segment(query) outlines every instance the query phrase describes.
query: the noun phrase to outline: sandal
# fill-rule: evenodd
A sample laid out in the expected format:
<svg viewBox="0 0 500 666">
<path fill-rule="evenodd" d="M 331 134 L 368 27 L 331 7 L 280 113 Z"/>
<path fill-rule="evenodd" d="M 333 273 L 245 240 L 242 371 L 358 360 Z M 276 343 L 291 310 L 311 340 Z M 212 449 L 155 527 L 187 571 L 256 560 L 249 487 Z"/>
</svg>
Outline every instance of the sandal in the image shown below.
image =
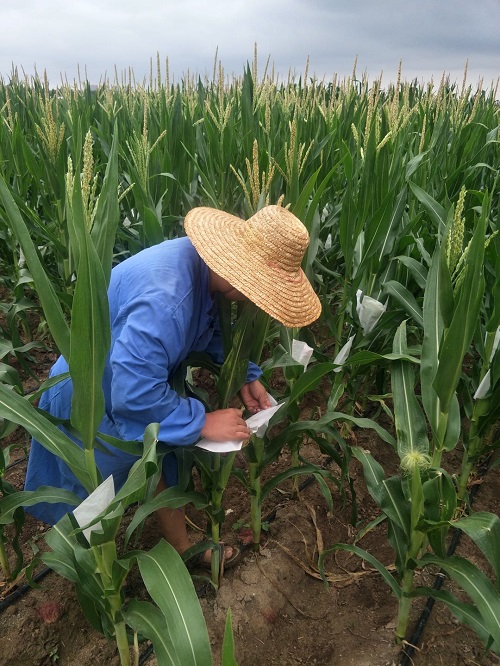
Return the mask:
<svg viewBox="0 0 500 666">
<path fill-rule="evenodd" d="M 221 542 L 218 546 L 219 552 L 219 565 L 220 575 L 222 576 L 224 571 L 233 568 L 241 559 L 241 550 L 235 546 L 228 546 L 232 549 L 232 553 L 230 557 L 226 557 L 225 550 L 227 546 L 225 543 Z M 211 570 L 211 560 L 205 560 L 204 558 L 207 550 L 204 550 L 191 557 L 186 564 L 189 571 L 196 569 L 200 569 Z"/>
</svg>

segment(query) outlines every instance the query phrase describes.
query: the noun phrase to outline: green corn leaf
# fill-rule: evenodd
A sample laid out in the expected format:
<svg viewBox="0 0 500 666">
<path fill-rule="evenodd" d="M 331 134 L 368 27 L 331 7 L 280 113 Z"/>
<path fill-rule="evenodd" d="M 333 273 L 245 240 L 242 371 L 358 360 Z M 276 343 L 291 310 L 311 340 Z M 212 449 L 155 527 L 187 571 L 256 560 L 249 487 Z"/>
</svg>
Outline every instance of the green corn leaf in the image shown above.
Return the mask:
<svg viewBox="0 0 500 666">
<path fill-rule="evenodd" d="M 116 231 L 119 219 L 118 192 L 118 132 L 115 128 L 102 187 L 97 203 L 96 211 L 91 233 L 91 238 L 97 254 L 101 262 L 106 282 L 108 285 L 112 266 L 113 251 L 116 235 Z"/>
<path fill-rule="evenodd" d="M 137 553 L 137 560 L 142 577 L 149 593 L 165 618 L 181 666 L 206 666 L 212 663 L 209 638 L 204 618 L 189 574 L 182 560 L 173 547 L 162 540 L 149 551 Z"/>
<path fill-rule="evenodd" d="M 269 493 L 287 479 L 301 475 L 320 474 L 327 477 L 331 475 L 326 471 L 315 465 L 303 465 L 299 467 L 292 467 L 285 471 L 273 477 L 262 486 L 261 493 L 261 502 L 265 499 Z"/>
<path fill-rule="evenodd" d="M 382 467 L 373 457 L 369 452 L 357 447 L 352 447 L 352 454 L 356 459 L 360 461 L 363 467 L 364 477 L 367 484 L 368 491 L 379 507 L 380 507 L 382 500 L 383 488 L 382 483 L 385 478 L 385 473 Z"/>
<path fill-rule="evenodd" d="M 398 353 L 390 353 L 382 354 L 365 350 L 352 354 L 345 363 L 353 367 L 376 364 L 381 365 L 391 361 L 407 361 L 417 365 L 421 362 L 419 359 L 406 353 L 402 354 Z"/>
<path fill-rule="evenodd" d="M 381 439 L 395 447 L 396 443 L 391 434 L 372 419 L 356 417 L 341 412 L 327 411 L 324 416 L 316 421 L 301 421 L 291 424 L 282 432 L 276 435 L 274 439 L 279 446 L 283 445 L 289 437 L 304 431 L 311 431 L 314 433 L 324 432 L 330 434 L 331 428 L 331 424 L 335 421 L 344 421 L 352 423 L 361 428 L 366 428 L 373 429 Z"/>
<path fill-rule="evenodd" d="M 103 548 L 94 550 L 77 542 L 74 548 L 74 556 L 75 568 L 79 576 L 79 580 L 77 587 L 82 594 L 92 601 L 92 605 L 104 616 L 109 612 L 109 608 L 106 597 L 106 592 L 114 592 L 114 589 L 104 587 L 102 579 L 99 574 L 95 553 L 100 551 L 101 555 L 106 551 Z M 112 548 L 111 551 L 113 557 L 117 551 Z M 107 559 L 107 564 L 111 565 L 111 561 Z"/>
<path fill-rule="evenodd" d="M 358 237 L 362 229 L 363 219 L 358 210 L 354 199 L 353 186 L 349 181 L 342 203 L 342 207 L 339 224 L 339 237 L 342 253 L 345 259 L 346 273 L 346 279 L 351 279 L 352 275 L 352 266 L 355 248 Z"/>
<path fill-rule="evenodd" d="M 164 241 L 164 236 L 162 226 L 157 216 L 156 212 L 146 205 L 143 211 L 143 226 L 145 245 L 146 247 L 153 246 Z"/>
<path fill-rule="evenodd" d="M 442 445 L 443 450 L 448 451 L 452 450 L 456 445 L 462 432 L 461 415 L 460 407 L 458 398 L 455 393 L 452 397 L 450 406 L 446 423 L 446 431 Z"/>
<path fill-rule="evenodd" d="M 325 475 L 323 471 L 313 472 L 313 475 L 325 500 L 330 515 L 333 515 L 334 508 L 332 492 L 328 484 L 325 479 L 334 483 L 342 493 L 342 483 L 332 475 Z"/>
<path fill-rule="evenodd" d="M 78 602 L 88 622 L 95 630 L 109 639 L 112 638 L 112 629 L 109 622 L 106 622 L 106 617 L 102 609 L 97 602 L 97 597 L 85 593 L 77 582 L 75 589 Z"/>
<path fill-rule="evenodd" d="M 356 542 L 360 540 L 373 529 L 377 527 L 385 521 L 387 521 L 387 516 L 380 514 L 375 518 L 367 524 L 362 527 L 356 534 L 355 539 Z"/>
<path fill-rule="evenodd" d="M 389 191 L 380 207 L 375 213 L 371 220 L 365 225 L 365 242 L 362 259 L 357 272 L 362 272 L 370 258 L 375 257 L 376 264 L 380 263 L 383 257 L 387 255 L 392 249 L 396 237 L 395 230 L 401 219 L 403 213 L 406 200 L 406 187 L 396 197 L 396 203 L 393 206 L 394 198 L 394 191 Z"/>
<path fill-rule="evenodd" d="M 422 290 L 425 289 L 428 277 L 428 270 L 421 261 L 418 261 L 412 257 L 404 255 L 398 255 L 393 258 L 406 267 L 411 274 L 415 281 Z"/>
<path fill-rule="evenodd" d="M 319 220 L 320 216 L 320 201 L 324 193 L 327 189 L 334 174 L 343 160 L 341 157 L 334 165 L 326 175 L 316 189 L 313 196 L 309 201 L 306 207 L 307 213 L 304 209 L 305 217 L 298 214 L 295 207 L 291 210 L 303 221 L 310 235 L 313 246 L 311 251 L 307 250 L 306 255 L 306 261 L 305 265 L 312 268 L 312 260 L 316 257 L 317 251 L 316 243 L 320 228 Z M 308 274 L 310 280 L 312 276 Z"/>
<path fill-rule="evenodd" d="M 405 179 L 408 181 L 418 168 L 427 155 L 427 151 L 419 154 L 409 160 L 408 161 L 406 166 Z"/>
<path fill-rule="evenodd" d="M 77 280 L 73 299 L 69 366 L 73 384 L 73 391 L 71 415 L 71 423 L 80 433 L 85 449 L 91 450 L 104 410 L 104 399 L 102 389 L 102 377 L 110 343 L 110 329 L 107 285 L 102 266 L 88 232 L 83 211 L 80 179 L 75 177 L 71 204 L 72 222 L 75 231 L 74 241 L 78 246 Z"/>
<path fill-rule="evenodd" d="M 448 413 L 453 396 L 456 390 L 462 369 L 463 360 L 469 348 L 477 323 L 485 286 L 485 280 L 483 274 L 484 241 L 487 218 L 486 213 L 487 206 L 484 206 L 482 214 L 473 235 L 465 263 L 465 275 L 460 290 L 452 321 L 439 351 L 439 364 L 433 384 L 435 390 L 440 400 L 440 408 L 443 413 Z"/>
<path fill-rule="evenodd" d="M 415 587 L 411 596 L 420 596 L 431 597 L 446 604 L 458 619 L 462 623 L 470 627 L 479 637 L 486 646 L 498 655 L 499 653 L 499 648 L 494 642 L 491 646 L 491 636 L 483 619 L 478 609 L 472 604 L 461 602 L 452 594 L 446 590 L 437 590 L 433 588 L 423 587 Z"/>
<path fill-rule="evenodd" d="M 309 178 L 306 184 L 303 188 L 295 203 L 291 208 L 291 212 L 297 217 L 302 220 L 305 216 L 307 205 L 309 202 L 318 176 L 322 169 L 320 166 Z M 308 229 L 309 233 L 310 229 Z"/>
<path fill-rule="evenodd" d="M 0 340 L 0 360 L 3 359 L 10 354 L 14 355 L 27 354 L 31 350 L 37 348 L 41 348 L 44 346 L 39 342 L 32 342 L 28 343 L 18 346 L 14 346 L 11 341 L 7 340 Z"/>
<path fill-rule="evenodd" d="M 271 322 L 271 318 L 268 314 L 258 308 L 252 321 L 253 335 L 249 356 L 249 360 L 258 365 L 262 355 L 262 351 L 268 336 L 269 329 Z"/>
<path fill-rule="evenodd" d="M 336 544 L 321 553 L 318 562 L 318 566 L 323 579 L 324 577 L 324 558 L 330 553 L 339 550 L 353 553 L 373 566 L 381 575 L 383 579 L 389 586 L 398 600 L 401 596 L 401 591 L 395 579 L 383 564 L 367 551 L 356 546 L 345 544 Z"/>
<path fill-rule="evenodd" d="M 7 496 L 0 500 L 0 524 L 7 524 L 12 521 L 14 512 L 17 508 L 22 507 L 32 506 L 41 502 L 54 503 L 64 502 L 68 504 L 77 505 L 81 502 L 81 498 L 69 491 L 55 487 L 41 486 L 34 491 L 18 491 Z"/>
<path fill-rule="evenodd" d="M 184 506 L 189 503 L 193 505 L 196 510 L 203 510 L 208 506 L 206 497 L 204 494 L 192 491 L 187 492 L 183 492 L 177 487 L 172 487 L 162 491 L 152 499 L 138 507 L 126 531 L 125 541 L 128 542 L 135 529 L 151 514 L 163 507 L 174 508 L 178 508 Z"/>
<path fill-rule="evenodd" d="M 411 502 L 407 500 L 404 494 L 401 480 L 398 476 L 382 480 L 382 489 L 380 495 L 380 507 L 384 513 L 388 516 L 389 520 L 402 530 L 406 537 L 409 537 L 411 530 Z"/>
<path fill-rule="evenodd" d="M 414 392 L 415 379 L 413 369 L 405 361 L 396 361 L 392 363 L 391 378 L 398 452 L 400 457 L 417 452 L 428 454 L 429 444 L 427 437 L 425 420 Z M 394 353 L 403 354 L 407 353 L 406 330 L 406 323 L 402 322 L 397 331 L 394 339 L 393 348 Z"/>
<path fill-rule="evenodd" d="M 85 528 L 100 523 L 99 529 L 93 530 L 89 535 L 88 539 L 92 547 L 112 544 L 113 549 L 116 537 L 122 521 L 125 508 L 122 504 L 112 508 L 110 504 L 104 511 L 103 515 L 96 518 L 80 528 L 75 529 L 75 533 L 80 533 Z"/>
<path fill-rule="evenodd" d="M 75 475 L 86 489 L 90 492 L 93 488 L 93 481 L 86 468 L 85 458 L 82 449 L 33 407 L 27 400 L 0 384 L 0 417 L 21 425 L 25 429 L 48 450 L 66 462 Z"/>
<path fill-rule="evenodd" d="M 294 384 L 291 391 L 289 401 L 292 404 L 297 401 L 307 392 L 312 390 L 316 387 L 323 376 L 332 371 L 336 367 L 334 363 L 329 362 L 325 362 L 310 367 L 300 376 Z"/>
<path fill-rule="evenodd" d="M 217 302 L 217 308 L 218 310 L 224 356 L 226 359 L 231 351 L 232 343 L 232 304 L 230 300 L 226 298 L 221 294 L 216 294 Z"/>
<path fill-rule="evenodd" d="M 110 510 L 120 503 L 125 507 L 143 499 L 146 492 L 148 480 L 156 473 L 161 465 L 162 458 L 158 458 L 157 451 L 157 439 L 159 428 L 159 424 L 150 424 L 146 429 L 143 440 L 144 450 L 142 457 L 134 463 L 128 474 L 127 478 L 124 484 L 117 493 L 113 501 L 110 505 Z"/>
<path fill-rule="evenodd" d="M 232 344 L 231 349 L 224 362 L 217 383 L 217 391 L 219 395 L 220 408 L 226 408 L 230 401 L 243 385 L 246 380 L 249 356 L 251 346 L 254 333 L 252 323 L 257 310 L 256 306 L 251 303 L 246 303 L 242 313 L 238 318 L 232 330 Z"/>
<path fill-rule="evenodd" d="M 412 293 L 398 281 L 390 280 L 383 283 L 382 286 L 385 292 L 389 294 L 403 309 L 407 314 L 411 316 L 417 325 L 423 328 L 423 319 L 422 310 Z"/>
<path fill-rule="evenodd" d="M 453 518 L 457 504 L 457 497 L 455 488 L 451 476 L 443 470 L 436 470 L 433 477 L 425 481 L 422 486 L 424 501 L 423 513 L 425 521 L 432 521 L 436 523 L 445 523 Z M 449 523 L 445 525 L 428 530 L 422 525 L 422 531 L 425 531 L 430 544 L 434 552 L 441 557 L 445 557 L 447 551 L 446 540 L 449 530 Z"/>
<path fill-rule="evenodd" d="M 420 375 L 422 402 L 428 420 L 439 449 L 451 450 L 456 445 L 460 432 L 460 413 L 458 401 L 456 395 L 452 397 L 449 415 L 442 416 L 440 401 L 433 385 L 438 367 L 439 352 L 443 334 L 444 326 L 442 315 L 443 308 L 439 304 L 443 305 L 445 299 L 443 286 L 443 273 L 438 269 L 441 260 L 439 248 L 436 248 L 428 275 L 424 296 L 423 311 L 424 336 L 422 346 Z M 449 294 L 448 299 L 453 310 L 453 294 Z M 443 419 L 447 420 L 443 427 Z"/>
<path fill-rule="evenodd" d="M 18 388 L 22 393 L 23 389 L 22 383 L 17 370 L 10 365 L 4 363 L 0 363 L 0 383 L 10 385 Z"/>
<path fill-rule="evenodd" d="M 493 587 L 486 575 L 473 564 L 464 558 L 457 556 L 440 558 L 427 554 L 420 560 L 422 564 L 435 564 L 441 567 L 467 593 L 482 616 L 486 629 L 497 645 L 500 645 L 500 595 Z"/>
<path fill-rule="evenodd" d="M 80 583 L 80 579 L 75 569 L 72 559 L 64 558 L 60 555 L 62 554 L 58 551 L 43 553 L 41 557 L 43 563 L 61 576 L 76 584 Z M 100 631 L 101 630 L 98 626 L 96 630 Z"/>
<path fill-rule="evenodd" d="M 268 359 L 260 364 L 261 369 L 265 372 L 268 370 L 272 370 L 275 368 L 286 368 L 291 367 L 299 369 L 299 368 L 303 368 L 303 365 L 294 360 L 290 354 L 281 344 L 278 344 L 274 347 L 272 356 Z"/>
<path fill-rule="evenodd" d="M 22 249 L 44 311 L 49 328 L 58 348 L 65 357 L 69 359 L 70 345 L 70 335 L 69 328 L 63 313 L 59 300 L 40 259 L 27 227 L 16 204 L 2 176 L 0 174 L 0 200 L 4 207 L 10 223 L 10 227 Z"/>
<path fill-rule="evenodd" d="M 500 519 L 496 514 L 485 512 L 477 512 L 453 522 L 453 525 L 467 534 L 481 550 L 488 560 L 494 570 L 496 578 L 497 589 L 500 589 Z"/>
<path fill-rule="evenodd" d="M 438 284 L 439 288 L 437 292 L 437 302 L 442 319 L 444 328 L 449 328 L 453 319 L 454 310 L 456 305 L 451 276 L 448 261 L 446 249 L 446 238 L 441 242 L 441 246 L 436 248 L 435 254 L 438 254 L 439 270 Z"/>
<path fill-rule="evenodd" d="M 495 332 L 500 323 L 500 254 L 495 251 L 495 280 L 491 290 L 491 296 L 493 303 L 493 311 L 490 318 L 487 323 L 486 330 L 491 333 Z M 498 249 L 498 243 L 496 247 Z"/>
<path fill-rule="evenodd" d="M 439 235 L 442 236 L 446 228 L 447 214 L 444 208 L 434 199 L 415 183 L 409 182 L 410 186 L 414 194 L 424 207 L 432 220 Z"/>
<path fill-rule="evenodd" d="M 232 620 L 231 609 L 228 608 L 226 619 L 223 641 L 222 652 L 222 666 L 237 666 L 235 655 L 234 637 L 232 627 Z"/>
<path fill-rule="evenodd" d="M 392 520 L 388 520 L 387 525 L 387 538 L 395 553 L 395 564 L 398 574 L 402 577 L 408 566 L 408 552 L 410 543 L 410 539 L 403 529 L 399 527 L 399 525 Z"/>
<path fill-rule="evenodd" d="M 152 642 L 157 663 L 172 666 L 183 666 L 176 654 L 172 640 L 169 634 L 169 630 L 164 617 L 160 610 L 148 602 L 133 599 L 128 605 L 126 609 L 123 613 L 124 620 L 135 632 L 143 636 Z"/>
<path fill-rule="evenodd" d="M 254 86 L 258 81 L 254 82 L 249 64 L 247 63 L 244 72 L 241 88 L 241 116 L 243 127 L 244 127 L 243 134 L 252 133 L 254 124 L 253 112 L 254 106 Z"/>
</svg>

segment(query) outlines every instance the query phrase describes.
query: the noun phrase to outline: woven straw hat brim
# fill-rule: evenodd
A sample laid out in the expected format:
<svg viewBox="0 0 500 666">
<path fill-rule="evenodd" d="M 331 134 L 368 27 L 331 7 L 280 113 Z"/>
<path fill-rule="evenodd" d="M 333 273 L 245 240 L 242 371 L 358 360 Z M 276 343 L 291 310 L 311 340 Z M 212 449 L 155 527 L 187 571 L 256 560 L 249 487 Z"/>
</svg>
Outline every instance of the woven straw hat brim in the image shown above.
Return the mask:
<svg viewBox="0 0 500 666">
<path fill-rule="evenodd" d="M 205 208 L 194 208 L 187 214 L 184 224 L 186 232 L 198 253 L 209 267 L 217 274 L 222 277 L 264 311 L 287 327 L 302 327 L 314 322 L 321 315 L 321 304 L 306 276 L 300 268 L 293 272 L 287 272 L 278 266 L 279 257 L 276 258 L 276 263 L 267 261 L 257 253 L 249 249 L 248 238 L 245 228 L 248 222 L 217 209 Z"/>
</svg>

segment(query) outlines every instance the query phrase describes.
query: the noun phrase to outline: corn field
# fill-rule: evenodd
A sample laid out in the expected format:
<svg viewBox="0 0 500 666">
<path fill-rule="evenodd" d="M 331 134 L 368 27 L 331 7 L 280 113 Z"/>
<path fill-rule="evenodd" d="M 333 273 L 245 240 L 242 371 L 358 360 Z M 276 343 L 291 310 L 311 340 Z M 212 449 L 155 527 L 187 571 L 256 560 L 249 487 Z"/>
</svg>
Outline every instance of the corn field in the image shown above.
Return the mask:
<svg viewBox="0 0 500 666">
<path fill-rule="evenodd" d="M 325 580 L 325 561 L 333 552 L 351 552 L 371 565 L 398 600 L 395 640 L 404 645 L 413 599 L 429 595 L 443 603 L 496 654 L 500 654 L 500 518 L 493 512 L 474 512 L 470 502 L 471 480 L 484 463 L 495 473 L 500 401 L 500 181 L 500 110 L 497 87 L 453 83 L 444 75 L 439 84 L 398 81 L 386 87 L 358 75 L 321 82 L 307 72 L 279 84 L 268 65 L 259 78 L 256 57 L 239 78 L 228 76 L 216 60 L 211 79 L 188 75 L 178 83 L 170 82 L 168 63 L 152 62 L 149 80 L 137 82 L 132 71 L 92 86 L 85 79 L 50 88 L 46 78 L 21 78 L 15 70 L 9 82 L 0 82 L 0 436 L 7 442 L 0 458 L 0 563 L 5 582 L 31 573 L 17 546 L 23 534 L 24 507 L 41 501 L 79 503 L 68 491 L 46 487 L 29 493 L 8 484 L 5 471 L 16 448 L 10 437 L 18 426 L 65 460 L 90 494 L 103 483 L 93 457 L 102 411 L 101 379 L 110 340 L 106 290 L 111 267 L 144 248 L 184 234 L 183 217 L 195 206 L 215 207 L 246 219 L 268 203 L 286 206 L 307 226 L 311 240 L 302 266 L 323 304 L 322 318 L 308 329 L 288 330 L 249 309 L 241 314 L 228 311 L 227 349 L 234 349 L 221 368 L 200 359 L 188 359 L 189 368 L 207 367 L 217 379 L 220 402 L 225 404 L 239 391 L 236 350 L 245 347 L 245 358 L 261 364 L 267 389 L 282 405 L 264 436 L 254 436 L 245 451 L 246 469 L 233 467 L 234 457 L 186 449 L 185 468 L 198 468 L 203 489 L 195 491 L 187 478 L 155 498 L 153 491 L 165 453 L 151 423 L 142 442 L 126 443 L 139 456 L 133 474 L 100 515 L 102 531 L 86 538 L 70 513 L 47 534 L 48 550 L 37 557 L 76 585 L 81 606 L 90 623 L 118 645 L 121 664 L 138 663 L 138 636 L 151 641 L 159 664 L 211 664 L 211 647 L 194 589 L 182 561 L 164 541 L 148 552 L 131 550 L 128 540 L 158 506 L 176 507 L 191 504 L 207 515 L 209 542 L 218 542 L 227 482 L 234 475 L 247 492 L 255 553 L 259 553 L 262 502 L 274 488 L 290 485 L 296 497 L 298 477 L 312 474 L 333 513 L 332 488 L 352 504 L 353 542 L 325 544 L 316 563 Z M 70 424 L 84 442 L 82 450 L 34 405 L 49 383 L 37 375 L 31 353 L 51 345 L 68 360 L 75 393 Z M 353 443 L 352 431 L 370 428 L 399 457 L 399 472 L 391 477 L 372 454 Z M 362 466 L 367 491 L 380 512 L 372 526 L 358 523 L 350 475 L 353 464 Z M 393 561 L 383 563 L 357 544 L 360 536 L 383 522 Z M 489 571 L 447 551 L 454 528 L 474 542 L 490 566 Z M 439 567 L 468 598 L 418 586 L 416 572 Z M 136 563 L 153 602 L 124 601 L 123 583 Z M 338 474 L 318 468 L 300 454 L 305 438 L 331 459 Z M 321 390 L 326 397 L 325 407 L 304 418 L 301 403 Z M 289 453 L 290 469 L 274 478 L 262 479 L 283 450 Z M 123 552 L 117 545 L 117 532 L 127 508 L 134 511 Z M 222 663 L 236 664 L 229 617 Z M 309 362 L 298 360 L 295 351 L 301 343 L 313 351 Z M 21 379 L 29 375 L 39 388 L 26 393 Z M 213 559 L 212 587 L 218 589 L 218 562 Z"/>
</svg>

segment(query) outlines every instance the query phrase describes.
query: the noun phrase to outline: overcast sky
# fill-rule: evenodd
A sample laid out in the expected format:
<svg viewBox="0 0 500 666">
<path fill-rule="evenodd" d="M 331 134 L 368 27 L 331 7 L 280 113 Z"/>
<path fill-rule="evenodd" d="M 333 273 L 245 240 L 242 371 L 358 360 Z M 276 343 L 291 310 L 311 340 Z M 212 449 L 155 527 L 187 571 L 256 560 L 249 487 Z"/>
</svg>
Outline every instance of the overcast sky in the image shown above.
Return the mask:
<svg viewBox="0 0 500 666">
<path fill-rule="evenodd" d="M 260 75 L 268 56 L 282 82 L 290 71 L 302 74 L 309 55 L 309 74 L 330 80 L 336 72 L 342 78 L 351 74 L 356 55 L 358 59 L 357 73 L 360 78 L 365 71 L 372 81 L 383 72 L 383 84 L 395 80 L 401 59 L 404 79 L 426 82 L 433 78 L 438 85 L 443 71 L 461 86 L 465 64 L 468 59 L 468 82 L 475 89 L 480 77 L 484 78 L 484 87 L 490 88 L 500 74 L 500 0 L 118 0 L 2 0 L 0 6 L 0 75 L 7 81 L 14 65 L 29 75 L 46 70 L 52 85 L 59 84 L 62 72 L 72 84 L 77 75 L 77 64 L 92 84 L 105 77 L 114 78 L 115 65 L 120 74 L 132 66 L 137 81 L 149 76 L 149 61 L 159 51 L 162 66 L 168 56 L 171 77 L 178 82 L 188 72 L 211 76 L 216 48 L 226 74 L 241 75 L 247 61 L 252 62 L 255 42 L 257 44 Z"/>
</svg>

